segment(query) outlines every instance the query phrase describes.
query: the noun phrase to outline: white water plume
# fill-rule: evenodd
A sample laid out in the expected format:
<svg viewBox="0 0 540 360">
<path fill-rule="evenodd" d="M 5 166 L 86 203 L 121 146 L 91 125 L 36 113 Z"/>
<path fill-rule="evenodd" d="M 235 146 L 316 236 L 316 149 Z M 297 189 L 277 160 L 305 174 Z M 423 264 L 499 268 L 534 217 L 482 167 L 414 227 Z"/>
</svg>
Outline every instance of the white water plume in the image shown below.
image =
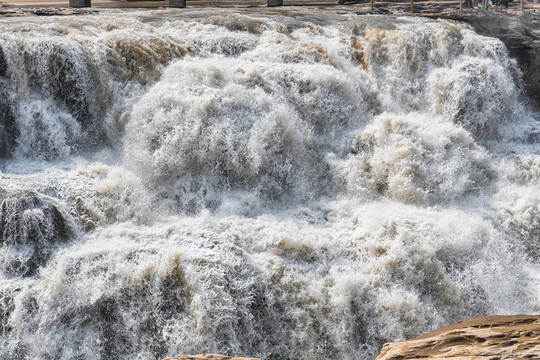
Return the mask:
<svg viewBox="0 0 540 360">
<path fill-rule="evenodd" d="M 338 14 L 330 10 L 291 9 L 285 13 L 186 9 L 181 16 L 175 11 L 109 11 L 96 15 L 56 18 L 5 19 L 0 25 L 0 235 L 0 357 L 12 359 L 157 359 L 182 353 L 212 352 L 276 359 L 374 359 L 383 342 L 407 338 L 470 316 L 538 312 L 540 308 L 539 237 L 540 231 L 538 116 L 527 105 L 521 89 L 521 72 L 500 41 L 480 36 L 462 23 L 411 18 Z"/>
</svg>

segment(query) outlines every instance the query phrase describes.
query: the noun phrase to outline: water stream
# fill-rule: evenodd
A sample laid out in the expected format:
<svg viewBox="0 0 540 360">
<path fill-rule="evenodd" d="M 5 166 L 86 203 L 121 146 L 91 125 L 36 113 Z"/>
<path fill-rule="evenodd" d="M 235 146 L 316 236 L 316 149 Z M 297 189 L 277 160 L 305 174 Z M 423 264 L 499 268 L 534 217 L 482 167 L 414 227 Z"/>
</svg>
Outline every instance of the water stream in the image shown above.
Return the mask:
<svg viewBox="0 0 540 360">
<path fill-rule="evenodd" d="M 0 357 L 6 359 L 157 359 L 182 353 L 212 352 L 283 360 L 374 359 L 383 342 L 404 339 L 471 316 L 540 312 L 540 120 L 523 95 L 521 71 L 500 40 L 480 36 L 462 23 L 393 16 L 361 16 L 306 8 L 300 13 L 265 14 L 247 10 L 111 11 L 89 16 L 3 19 L 0 23 L 0 297 Z"/>
</svg>

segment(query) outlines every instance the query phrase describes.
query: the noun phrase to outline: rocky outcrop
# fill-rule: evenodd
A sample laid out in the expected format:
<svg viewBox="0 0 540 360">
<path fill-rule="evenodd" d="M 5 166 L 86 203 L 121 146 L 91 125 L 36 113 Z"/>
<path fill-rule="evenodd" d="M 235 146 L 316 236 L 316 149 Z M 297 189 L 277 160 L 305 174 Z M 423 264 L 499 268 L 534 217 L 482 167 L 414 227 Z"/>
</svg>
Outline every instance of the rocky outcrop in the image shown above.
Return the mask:
<svg viewBox="0 0 540 360">
<path fill-rule="evenodd" d="M 499 360 L 522 359 L 540 359 L 540 315 L 517 315 L 515 316 L 492 316 L 471 318 L 465 321 L 448 326 L 423 335 L 415 339 L 385 344 L 376 360 L 451 359 L 455 360 L 476 359 L 495 359 Z"/>
<path fill-rule="evenodd" d="M 197 355 L 180 355 L 176 357 L 170 357 L 163 360 L 262 360 L 260 359 L 254 358 L 232 357 L 223 355 L 211 354 L 201 354 Z"/>
</svg>

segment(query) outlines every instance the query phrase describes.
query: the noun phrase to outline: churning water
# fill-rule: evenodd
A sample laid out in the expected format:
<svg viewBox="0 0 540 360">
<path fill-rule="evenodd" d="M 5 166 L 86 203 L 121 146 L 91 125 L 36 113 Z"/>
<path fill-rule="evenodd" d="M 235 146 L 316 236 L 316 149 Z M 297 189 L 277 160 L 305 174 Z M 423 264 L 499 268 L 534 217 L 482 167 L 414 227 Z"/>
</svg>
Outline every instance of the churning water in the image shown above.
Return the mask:
<svg viewBox="0 0 540 360">
<path fill-rule="evenodd" d="M 153 359 L 181 353 L 216 352 L 284 360 L 373 359 L 384 341 L 403 339 L 474 315 L 540 312 L 540 154 L 538 117 L 528 106 L 521 90 L 521 72 L 500 41 L 480 36 L 463 24 L 414 18 L 363 16 L 307 9 L 302 13 L 258 14 L 228 10 L 200 11 L 109 12 L 93 16 L 3 19 L 0 25 L 0 232 L 0 358 L 5 359 Z"/>
</svg>

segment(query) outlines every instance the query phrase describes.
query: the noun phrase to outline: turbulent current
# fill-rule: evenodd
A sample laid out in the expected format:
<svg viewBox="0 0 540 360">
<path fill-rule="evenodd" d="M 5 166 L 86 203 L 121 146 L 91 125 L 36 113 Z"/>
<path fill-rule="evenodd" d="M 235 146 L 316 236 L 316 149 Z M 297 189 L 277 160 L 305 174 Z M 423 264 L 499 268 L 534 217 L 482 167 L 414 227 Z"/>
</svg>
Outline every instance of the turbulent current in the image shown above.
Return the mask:
<svg viewBox="0 0 540 360">
<path fill-rule="evenodd" d="M 0 359 L 157 359 L 182 353 L 211 352 L 279 360 L 374 359 L 383 342 L 408 338 L 474 315 L 540 313 L 540 118 L 522 91 L 522 73 L 500 40 L 480 36 L 461 23 L 394 16 L 360 16 L 352 13 L 307 9 L 272 14 L 247 10 L 124 11 L 72 17 L 1 19 L 0 33 Z"/>
</svg>

